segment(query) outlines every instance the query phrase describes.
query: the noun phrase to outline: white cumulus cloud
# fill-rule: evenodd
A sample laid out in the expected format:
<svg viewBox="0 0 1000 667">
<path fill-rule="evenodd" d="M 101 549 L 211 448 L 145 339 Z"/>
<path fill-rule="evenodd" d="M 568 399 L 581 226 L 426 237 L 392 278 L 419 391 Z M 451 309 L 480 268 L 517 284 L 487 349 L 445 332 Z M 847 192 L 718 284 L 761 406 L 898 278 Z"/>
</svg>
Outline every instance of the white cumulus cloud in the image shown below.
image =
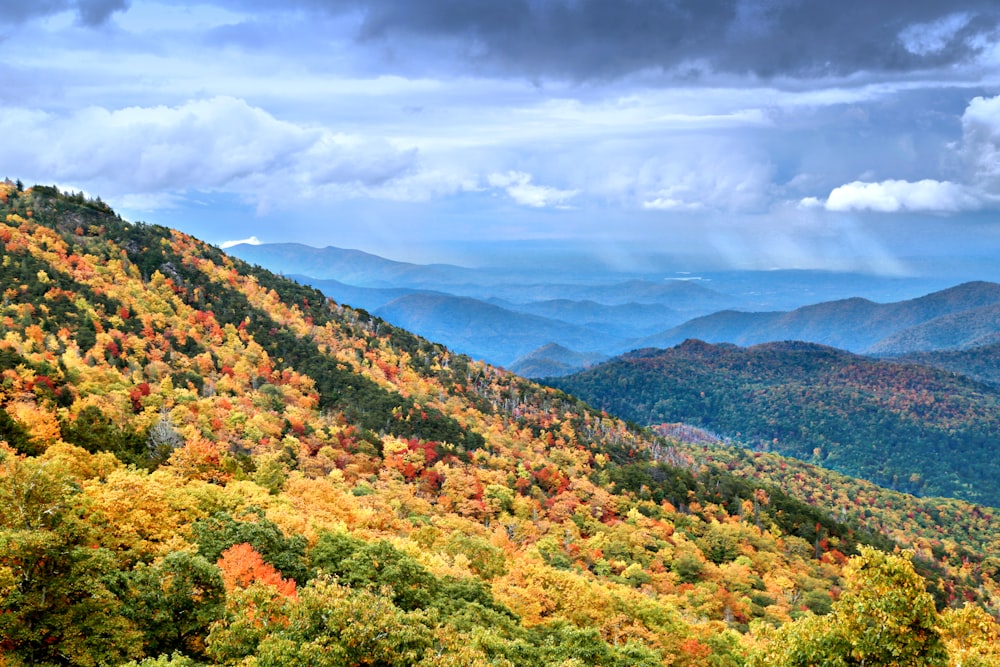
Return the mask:
<svg viewBox="0 0 1000 667">
<path fill-rule="evenodd" d="M 809 196 L 798 203 L 802 207 L 812 207 L 822 203 L 828 211 L 867 210 L 885 212 L 913 211 L 918 212 L 953 213 L 977 210 L 996 205 L 1000 200 L 1000 96 L 989 98 L 977 97 L 970 101 L 962 117 L 962 141 L 950 146 L 961 174 L 954 180 L 925 179 L 914 181 L 892 179 L 876 182 L 859 180 L 834 188 L 824 202 Z"/>
<path fill-rule="evenodd" d="M 867 210 L 883 212 L 913 211 L 950 213 L 974 209 L 980 205 L 979 199 L 963 185 L 947 181 L 926 179 L 915 182 L 900 180 L 888 180 L 880 182 L 868 182 L 856 181 L 835 188 L 828 197 L 825 206 L 827 210 L 836 211 Z M 806 205 L 812 202 L 802 202 Z"/>
<path fill-rule="evenodd" d="M 235 240 L 231 240 L 221 243 L 219 247 L 222 249 L 227 249 L 241 244 L 254 245 L 260 245 L 261 241 L 255 236 L 251 236 L 245 239 Z"/>
<path fill-rule="evenodd" d="M 550 207 L 564 207 L 568 201 L 578 194 L 578 190 L 564 190 L 552 187 L 536 185 L 532 183 L 533 178 L 530 174 L 518 171 L 510 171 L 505 173 L 493 173 L 488 176 L 487 181 L 491 187 L 503 189 L 515 202 L 521 205 L 535 208 Z"/>
</svg>

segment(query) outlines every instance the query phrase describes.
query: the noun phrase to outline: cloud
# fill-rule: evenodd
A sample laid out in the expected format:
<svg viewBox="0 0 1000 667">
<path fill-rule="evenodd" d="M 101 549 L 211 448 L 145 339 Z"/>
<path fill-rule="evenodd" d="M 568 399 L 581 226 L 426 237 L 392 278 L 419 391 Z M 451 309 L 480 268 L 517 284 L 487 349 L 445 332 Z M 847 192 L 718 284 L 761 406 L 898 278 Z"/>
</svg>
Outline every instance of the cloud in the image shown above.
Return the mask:
<svg viewBox="0 0 1000 667">
<path fill-rule="evenodd" d="M 386 184 L 414 167 L 416 151 L 396 149 L 387 142 L 284 121 L 235 97 L 218 97 L 188 102 L 178 106 L 135 107 L 113 110 L 93 106 L 64 115 L 18 109 L 0 109 L 0 135 L 5 136 L 4 159 L 9 169 L 33 178 L 77 184 L 108 195 L 147 195 L 194 190 L 226 190 L 260 201 L 270 192 L 286 195 L 289 190 L 321 189 L 330 186 L 361 191 Z"/>
<path fill-rule="evenodd" d="M 1000 203 L 1000 96 L 990 98 L 977 97 L 970 101 L 962 117 L 962 141 L 950 149 L 958 163 L 959 181 L 927 179 L 917 181 L 899 180 L 887 180 L 879 182 L 856 181 L 834 188 L 824 203 L 826 210 L 836 211 L 867 210 L 885 212 L 914 211 L 949 213 L 978 210 Z M 801 208 L 813 207 L 821 203 L 816 197 L 808 197 L 798 202 Z"/>
<path fill-rule="evenodd" d="M 169 192 L 152 192 L 148 193 L 131 193 L 115 197 L 115 205 L 125 210 L 136 212 L 150 212 L 177 208 L 183 205 L 184 199 L 180 194 Z M 74 190 L 74 187 L 60 187 L 61 190 Z"/>
<path fill-rule="evenodd" d="M 965 12 L 957 12 L 927 23 L 920 23 L 911 25 L 899 33 L 899 40 L 909 53 L 919 56 L 925 56 L 943 51 L 952 45 L 962 29 L 967 27 L 972 16 Z"/>
<path fill-rule="evenodd" d="M 970 102 L 962 117 L 963 138 L 960 155 L 970 173 L 970 177 L 974 184 L 984 192 L 993 195 L 1000 195 L 1000 96 L 991 98 L 977 97 Z"/>
<path fill-rule="evenodd" d="M 535 208 L 550 207 L 565 207 L 567 201 L 579 194 L 579 190 L 563 190 L 552 187 L 540 186 L 532 184 L 532 175 L 517 171 L 510 171 L 505 173 L 496 173 L 489 175 L 487 181 L 491 187 L 504 189 L 507 194 L 518 204 Z"/>
<path fill-rule="evenodd" d="M 741 141 L 696 136 L 653 147 L 658 154 L 654 157 L 647 157 L 630 177 L 621 180 L 624 194 L 633 194 L 633 203 L 648 211 L 662 211 L 683 212 L 708 211 L 731 213 L 759 212 L 768 209 L 773 168 L 753 147 Z"/>
<path fill-rule="evenodd" d="M 75 11 L 80 23 L 87 26 L 96 26 L 105 22 L 112 14 L 128 9 L 130 2 L 126 0 L 0 0 L 0 24 L 7 23 L 19 24 L 34 18 L 38 18 L 68 11 Z"/>
<path fill-rule="evenodd" d="M 309 181 L 315 185 L 323 185 L 355 182 L 363 186 L 378 186 L 403 175 L 414 169 L 417 151 L 413 149 L 399 150 L 383 139 L 370 139 L 342 134 L 325 133 L 306 153 L 305 160 L 312 166 L 309 172 Z"/>
<path fill-rule="evenodd" d="M 99 25 L 105 22 L 113 13 L 126 10 L 129 6 L 128 0 L 78 0 L 77 5 L 77 9 L 80 20 L 84 25 L 93 26 Z"/>
<path fill-rule="evenodd" d="M 848 0 L 834 3 L 823 0 L 737 0 L 733 2 L 634 0 L 627 2 L 581 2 L 573 0 L 468 0 L 457 3 L 452 0 L 288 0 L 283 6 L 339 16 L 354 15 L 357 20 L 356 38 L 384 63 L 406 68 L 422 65 L 471 67 L 480 73 L 599 80 L 652 71 L 678 78 L 699 77 L 714 73 L 776 77 L 843 76 L 861 72 L 899 73 L 972 62 L 1000 23 L 1000 7 L 990 0 L 909 0 L 903 3 Z M 259 4 L 248 0 L 242 4 L 251 8 Z"/>
<path fill-rule="evenodd" d="M 254 245 L 260 245 L 261 241 L 255 236 L 250 236 L 249 238 L 238 240 L 232 240 L 226 241 L 220 244 L 219 247 L 224 250 L 241 244 Z"/>
<path fill-rule="evenodd" d="M 643 201 L 642 208 L 649 210 L 674 211 L 691 211 L 700 210 L 704 206 L 699 202 L 690 202 L 668 196 L 661 196 L 651 200 Z"/>
<path fill-rule="evenodd" d="M 828 211 L 868 210 L 882 212 L 893 212 L 906 211 L 952 213 L 979 208 L 981 201 L 965 186 L 951 182 L 926 179 L 915 182 L 896 180 L 888 180 L 880 182 L 867 182 L 857 181 L 835 188 L 828 197 L 825 206 Z M 803 200 L 802 205 L 807 206 L 813 202 Z"/>
</svg>

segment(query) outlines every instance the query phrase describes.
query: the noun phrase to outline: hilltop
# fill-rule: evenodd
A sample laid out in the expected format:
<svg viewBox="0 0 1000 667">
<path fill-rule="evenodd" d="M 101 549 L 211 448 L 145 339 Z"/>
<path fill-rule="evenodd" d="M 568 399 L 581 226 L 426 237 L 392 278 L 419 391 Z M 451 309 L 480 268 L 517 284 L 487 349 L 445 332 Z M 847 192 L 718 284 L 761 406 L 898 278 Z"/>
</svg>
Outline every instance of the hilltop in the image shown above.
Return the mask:
<svg viewBox="0 0 1000 667">
<path fill-rule="evenodd" d="M 992 654 L 996 624 L 981 610 L 998 608 L 997 574 L 986 555 L 992 538 L 969 525 L 982 510 L 965 504 L 936 544 L 891 536 L 794 497 L 769 481 L 734 475 L 726 465 L 699 460 L 678 443 L 619 421 L 569 396 L 453 352 L 169 228 L 124 221 L 102 202 L 47 187 L 22 188 L 0 183 L 0 508 L 0 662 L 25 664 L 249 665 L 742 665 L 765 659 L 767 652 L 800 645 L 815 613 L 836 633 L 847 632 L 867 591 L 905 590 L 884 607 L 892 619 L 919 610 L 920 642 L 891 637 L 921 655 Z M 958 542 L 946 531 L 962 531 L 965 559 L 952 563 Z M 846 640 L 844 655 L 866 650 Z M 889 555 L 900 544 L 916 551 Z"/>
<path fill-rule="evenodd" d="M 581 368 L 586 368 L 606 360 L 606 356 L 597 353 L 585 354 L 576 352 L 554 343 L 549 343 L 516 360 L 510 367 L 512 371 L 526 377 L 551 377 L 569 374 Z"/>
<path fill-rule="evenodd" d="M 825 346 L 798 342 L 768 343 L 746 348 L 689 341 L 670 349 L 636 351 L 570 376 L 550 379 L 550 383 L 612 413 L 643 424 L 683 422 L 726 434 L 761 450 L 789 455 L 892 488 L 920 495 L 949 496 L 1000 507 L 1000 451 L 1000 390 L 969 379 L 928 367 L 875 360 Z"/>
</svg>

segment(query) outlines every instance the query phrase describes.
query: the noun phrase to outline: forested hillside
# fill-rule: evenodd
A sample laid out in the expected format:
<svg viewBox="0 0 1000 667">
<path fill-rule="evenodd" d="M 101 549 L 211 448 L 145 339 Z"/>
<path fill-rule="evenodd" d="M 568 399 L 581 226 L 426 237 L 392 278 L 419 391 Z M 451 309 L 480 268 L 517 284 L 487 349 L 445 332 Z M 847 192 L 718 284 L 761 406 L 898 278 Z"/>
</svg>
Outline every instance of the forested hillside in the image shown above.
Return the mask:
<svg viewBox="0 0 1000 667">
<path fill-rule="evenodd" d="M 807 343 L 772 343 L 747 348 L 690 341 L 669 350 L 639 350 L 569 377 L 551 379 L 552 384 L 617 415 L 644 424 L 684 422 L 725 434 L 760 449 L 789 455 L 909 493 L 954 497 L 1000 507 L 1000 392 L 992 387 L 936 369 L 869 359 L 835 349 Z"/>
<path fill-rule="evenodd" d="M 809 505 L 765 478 L 733 474 L 730 464 L 697 456 L 682 444 L 630 426 L 557 391 L 458 355 L 360 311 L 335 304 L 317 292 L 226 256 L 215 248 L 168 228 L 124 222 L 100 200 L 0 182 L 0 665 L 567 665 L 791 665 L 801 654 L 875 665 L 890 653 L 913 665 L 997 664 L 998 574 L 984 554 L 993 538 L 969 524 L 977 509 L 967 505 L 934 543 L 865 526 L 820 503 Z M 952 531 L 960 532 L 972 557 L 954 562 Z M 873 605 L 883 613 L 883 623 L 858 631 Z"/>
<path fill-rule="evenodd" d="M 828 509 L 834 518 L 889 537 L 904 546 L 932 556 L 935 561 L 944 563 L 974 565 L 968 572 L 1000 573 L 1000 533 L 994 525 L 995 508 L 970 505 L 964 501 L 940 498 L 923 498 L 891 490 L 799 460 L 771 453 L 752 451 L 729 444 L 715 435 L 688 425 L 674 423 L 656 425 L 653 430 L 670 439 L 679 450 L 703 464 L 723 466 L 734 474 L 779 488 L 791 496 Z"/>
<path fill-rule="evenodd" d="M 898 361 L 913 363 L 934 367 L 964 375 L 978 381 L 994 385 L 1000 386 L 1000 342 L 991 345 L 961 350 L 948 350 L 914 353 L 895 358 Z"/>
</svg>

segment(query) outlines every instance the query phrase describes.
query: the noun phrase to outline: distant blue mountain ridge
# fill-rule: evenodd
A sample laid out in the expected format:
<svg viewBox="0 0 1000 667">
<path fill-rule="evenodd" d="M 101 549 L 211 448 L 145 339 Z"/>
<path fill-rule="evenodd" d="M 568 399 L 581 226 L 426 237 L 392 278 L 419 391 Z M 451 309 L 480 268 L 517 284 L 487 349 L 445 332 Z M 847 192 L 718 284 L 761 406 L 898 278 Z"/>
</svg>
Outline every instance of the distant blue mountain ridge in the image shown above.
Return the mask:
<svg viewBox="0 0 1000 667">
<path fill-rule="evenodd" d="M 229 253 L 314 286 L 338 302 L 349 304 L 463 353 L 533 376 L 541 369 L 554 370 L 552 376 L 572 372 L 600 359 L 638 348 L 667 348 L 689 339 L 746 346 L 773 341 L 800 340 L 832 346 L 857 353 L 886 356 L 943 350 L 962 350 L 1000 342 L 1000 284 L 980 281 L 921 292 L 935 281 L 813 271 L 721 272 L 698 275 L 661 274 L 639 276 L 601 269 L 599 263 L 580 267 L 575 275 L 569 266 L 528 268 L 523 266 L 473 268 L 444 264 L 423 265 L 396 261 L 361 251 L 290 244 L 235 245 Z M 889 295 L 913 295 L 884 303 L 871 300 Z M 837 298 L 801 303 L 823 295 Z"/>
</svg>

